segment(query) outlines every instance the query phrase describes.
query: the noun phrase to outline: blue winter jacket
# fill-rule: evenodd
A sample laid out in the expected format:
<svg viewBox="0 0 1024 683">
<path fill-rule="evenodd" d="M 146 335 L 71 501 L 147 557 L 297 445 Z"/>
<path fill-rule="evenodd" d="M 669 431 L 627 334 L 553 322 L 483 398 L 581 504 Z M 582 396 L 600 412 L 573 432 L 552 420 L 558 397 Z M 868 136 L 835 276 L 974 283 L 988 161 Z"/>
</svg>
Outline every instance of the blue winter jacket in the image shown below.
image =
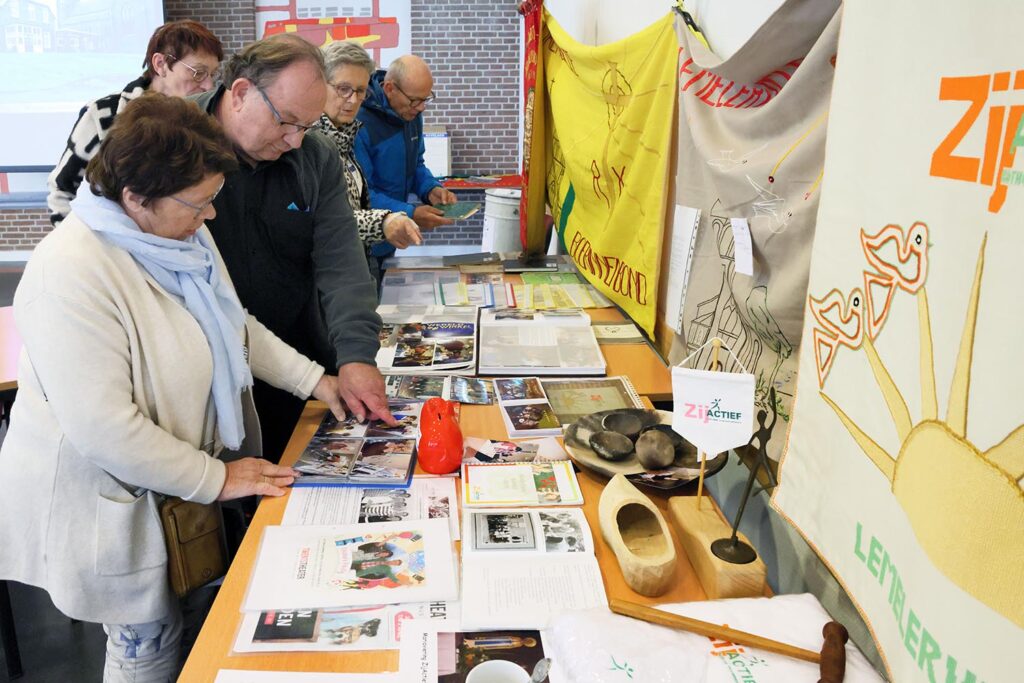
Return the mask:
<svg viewBox="0 0 1024 683">
<path fill-rule="evenodd" d="M 411 217 L 415 207 L 406 200 L 411 193 L 425 203 L 431 190 L 442 185 L 424 164 L 423 122 L 421 113 L 412 122 L 406 122 L 391 107 L 383 90 L 384 70 L 378 70 L 371 78 L 366 99 L 356 117 L 364 123 L 357 135 L 355 149 L 357 160 L 365 174 L 370 190 L 371 207 L 405 212 Z"/>
</svg>

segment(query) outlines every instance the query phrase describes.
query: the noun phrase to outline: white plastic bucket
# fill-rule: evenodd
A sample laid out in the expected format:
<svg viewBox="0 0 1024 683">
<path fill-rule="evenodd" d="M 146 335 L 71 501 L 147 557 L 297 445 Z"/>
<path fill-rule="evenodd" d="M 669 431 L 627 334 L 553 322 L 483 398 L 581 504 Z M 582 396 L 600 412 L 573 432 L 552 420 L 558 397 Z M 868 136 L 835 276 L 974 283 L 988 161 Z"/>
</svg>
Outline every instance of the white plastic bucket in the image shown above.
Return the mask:
<svg viewBox="0 0 1024 683">
<path fill-rule="evenodd" d="M 485 191 L 485 210 L 481 246 L 481 250 L 487 252 L 518 252 L 522 250 L 520 235 L 520 207 L 521 189 L 490 189 Z"/>
</svg>

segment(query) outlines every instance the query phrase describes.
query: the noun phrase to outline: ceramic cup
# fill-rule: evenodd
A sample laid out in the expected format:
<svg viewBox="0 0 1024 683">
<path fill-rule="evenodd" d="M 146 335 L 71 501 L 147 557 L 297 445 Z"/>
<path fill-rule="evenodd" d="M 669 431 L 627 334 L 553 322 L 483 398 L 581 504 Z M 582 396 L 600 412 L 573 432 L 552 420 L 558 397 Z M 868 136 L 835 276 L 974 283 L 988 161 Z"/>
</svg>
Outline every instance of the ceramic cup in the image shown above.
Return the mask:
<svg viewBox="0 0 1024 683">
<path fill-rule="evenodd" d="M 503 660 L 490 660 L 477 665 L 469 673 L 466 679 L 466 683 L 529 683 L 530 675 L 520 666 L 512 662 Z"/>
</svg>

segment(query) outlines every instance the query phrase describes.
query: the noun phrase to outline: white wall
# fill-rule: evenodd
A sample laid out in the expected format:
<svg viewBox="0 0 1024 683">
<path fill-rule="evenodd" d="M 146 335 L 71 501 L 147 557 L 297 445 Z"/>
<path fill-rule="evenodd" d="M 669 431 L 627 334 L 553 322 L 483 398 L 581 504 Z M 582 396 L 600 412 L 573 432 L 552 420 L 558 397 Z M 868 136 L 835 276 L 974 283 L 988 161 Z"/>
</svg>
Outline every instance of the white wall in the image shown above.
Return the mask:
<svg viewBox="0 0 1024 683">
<path fill-rule="evenodd" d="M 635 33 L 659 19 L 670 10 L 671 4 L 668 0 L 546 0 L 545 6 L 568 33 L 581 43 L 595 45 L 617 41 Z M 782 4 L 783 0 L 692 0 L 685 5 L 703 31 L 711 46 L 719 57 L 726 59 L 742 46 L 758 27 Z"/>
</svg>

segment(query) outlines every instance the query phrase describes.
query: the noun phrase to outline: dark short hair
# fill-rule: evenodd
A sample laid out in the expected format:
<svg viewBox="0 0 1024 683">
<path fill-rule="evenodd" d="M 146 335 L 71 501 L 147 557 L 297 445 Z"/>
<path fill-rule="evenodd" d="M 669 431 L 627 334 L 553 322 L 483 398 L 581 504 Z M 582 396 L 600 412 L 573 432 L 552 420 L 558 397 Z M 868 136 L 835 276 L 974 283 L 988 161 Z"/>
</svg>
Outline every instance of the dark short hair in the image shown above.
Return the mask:
<svg viewBox="0 0 1024 683">
<path fill-rule="evenodd" d="M 260 88 L 264 88 L 272 84 L 281 71 L 293 64 L 305 61 L 314 65 L 326 83 L 327 77 L 323 55 L 318 48 L 299 36 L 292 34 L 277 34 L 250 44 L 241 51 L 231 56 L 223 66 L 223 84 L 229 88 L 238 78 L 245 78 Z"/>
<path fill-rule="evenodd" d="M 212 32 L 201 23 L 191 20 L 183 20 L 163 24 L 154 31 L 148 43 L 143 66 L 145 70 L 143 75 L 150 80 L 155 76 L 152 65 L 153 54 L 157 53 L 174 55 L 176 59 L 182 59 L 186 54 L 202 51 L 213 55 L 219 63 L 223 58 L 223 50 L 221 42 Z"/>
<path fill-rule="evenodd" d="M 86 170 L 86 178 L 93 193 L 104 197 L 120 204 L 124 188 L 144 197 L 144 206 L 153 200 L 169 196 L 195 185 L 211 174 L 227 173 L 237 168 L 237 159 L 230 143 L 216 119 L 201 110 L 194 101 L 149 91 L 128 104 L 116 117 L 97 153 L 90 161 Z"/>
</svg>

